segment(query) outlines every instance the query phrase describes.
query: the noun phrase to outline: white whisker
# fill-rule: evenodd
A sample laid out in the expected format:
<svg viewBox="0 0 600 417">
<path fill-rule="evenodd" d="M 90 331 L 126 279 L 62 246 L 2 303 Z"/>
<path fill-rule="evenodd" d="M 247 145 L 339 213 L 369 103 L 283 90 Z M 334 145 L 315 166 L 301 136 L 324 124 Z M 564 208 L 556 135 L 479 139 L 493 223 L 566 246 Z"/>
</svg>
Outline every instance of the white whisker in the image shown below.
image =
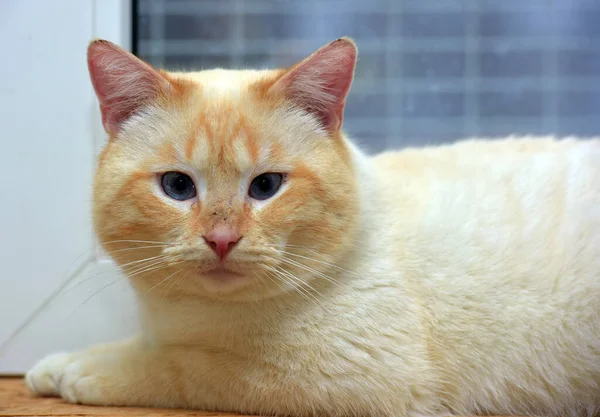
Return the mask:
<svg viewBox="0 0 600 417">
<path fill-rule="evenodd" d="M 317 259 L 308 257 L 306 256 L 295 253 L 282 250 L 279 251 L 283 254 L 284 254 L 312 261 L 338 270 L 352 275 L 359 276 L 356 272 L 343 268 L 335 264 Z M 317 255 L 316 251 L 314 255 Z"/>
<path fill-rule="evenodd" d="M 62 294 L 62 296 L 66 295 L 74 289 L 91 280 L 96 278 L 113 272 L 111 268 L 111 270 L 107 270 L 102 272 L 97 273 L 78 282 L 66 289 Z M 156 259 L 156 257 L 150 257 L 152 258 L 147 258 L 135 261 L 121 265 L 121 268 L 124 268 L 134 263 L 138 264 L 145 262 L 150 262 Z M 137 267 L 143 267 L 149 265 L 137 265 Z"/>
<path fill-rule="evenodd" d="M 307 289 L 302 287 L 305 285 L 314 291 L 321 295 L 321 294 L 309 285 L 293 275 L 289 271 L 281 270 L 276 268 L 266 267 L 275 274 L 275 277 L 281 278 L 286 282 L 299 294 L 309 301 L 314 302 L 318 307 L 322 307 L 322 305 L 316 296 Z"/>
<path fill-rule="evenodd" d="M 162 255 L 158 255 L 138 260 L 129 262 L 121 265 L 119 265 L 122 269 L 127 267 L 133 265 L 147 261 L 151 261 L 152 260 L 168 258 L 171 255 L 167 255 L 161 254 Z"/>
<path fill-rule="evenodd" d="M 164 249 L 165 245 L 158 245 L 154 244 L 156 245 L 149 245 L 134 247 L 121 249 L 115 250 L 106 251 L 104 252 L 110 255 L 114 253 L 124 252 L 137 250 L 155 248 L 159 248 Z"/>
<path fill-rule="evenodd" d="M 102 242 L 103 245 L 105 245 L 117 243 L 145 243 L 149 244 L 166 245 L 172 245 L 176 243 L 172 242 L 162 242 L 158 241 L 140 240 L 114 240 L 112 241 Z"/>
<path fill-rule="evenodd" d="M 133 274 L 129 274 L 126 276 L 120 276 L 116 279 L 110 282 L 98 290 L 97 290 L 88 297 L 79 305 L 76 308 L 71 315 L 87 302 L 93 297 L 102 291 L 124 279 L 124 278 L 151 272 L 155 272 L 171 265 L 165 265 L 161 266 L 157 265 L 153 265 L 153 267 L 148 269 L 141 268 Z M 182 261 L 178 263 L 182 263 Z"/>
<path fill-rule="evenodd" d="M 161 260 L 153 262 L 155 263 L 139 268 L 134 272 L 127 272 L 127 277 L 131 278 L 140 274 L 154 272 L 163 269 L 185 262 L 186 261 L 181 261 L 169 264 L 166 264 Z"/>
<path fill-rule="evenodd" d="M 320 277 L 337 286 L 341 286 L 341 285 L 338 281 L 331 277 L 321 272 L 307 266 L 299 262 L 290 259 L 282 258 L 282 262 L 286 263 L 290 265 L 295 266 L 313 274 Z"/>
<path fill-rule="evenodd" d="M 69 320 L 75 312 L 92 298 L 96 295 L 100 293 L 100 292 L 117 283 L 123 279 L 123 277 L 118 277 L 120 278 L 115 279 L 99 289 L 93 292 L 91 295 L 84 299 L 84 301 L 77 306 L 69 316 Z"/>
<path fill-rule="evenodd" d="M 182 275 L 184 276 L 179 277 L 174 280 L 173 281 L 167 289 L 165 293 L 163 294 L 163 298 L 167 298 L 166 297 L 170 291 L 176 284 L 178 282 L 181 280 L 184 280 L 189 274 L 189 273 L 193 271 L 193 268 L 189 268 L 185 274 Z"/>
<path fill-rule="evenodd" d="M 303 285 L 307 287 L 305 289 L 307 293 L 310 293 L 309 289 L 310 290 L 311 290 L 322 298 L 325 299 L 324 295 L 321 293 L 307 282 L 304 281 L 299 278 L 293 274 L 291 272 L 284 269 L 280 269 L 280 271 L 284 273 L 292 279 L 299 283 L 301 286 Z M 317 299 L 316 296 L 315 299 Z"/>
<path fill-rule="evenodd" d="M 172 274 L 169 275 L 165 278 L 153 286 L 147 291 L 145 295 L 148 295 L 152 290 L 168 280 L 175 275 L 180 272 L 181 272 L 182 269 L 180 269 L 178 270 Z"/>
</svg>

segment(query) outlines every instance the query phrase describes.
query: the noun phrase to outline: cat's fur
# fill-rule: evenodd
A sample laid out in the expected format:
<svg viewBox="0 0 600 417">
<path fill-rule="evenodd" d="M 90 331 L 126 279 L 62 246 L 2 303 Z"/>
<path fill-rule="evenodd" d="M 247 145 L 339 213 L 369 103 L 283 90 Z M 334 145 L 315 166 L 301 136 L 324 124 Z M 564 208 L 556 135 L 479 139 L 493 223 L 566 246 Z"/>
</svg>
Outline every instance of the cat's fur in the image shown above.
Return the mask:
<svg viewBox="0 0 600 417">
<path fill-rule="evenodd" d="M 96 231 L 104 247 L 128 274 L 137 292 L 144 332 L 130 341 L 47 357 L 26 375 L 31 391 L 86 404 L 160 406 L 299 416 L 411 416 L 483 413 L 559 416 L 592 415 L 600 407 L 600 139 L 512 138 L 464 141 L 451 145 L 366 156 L 341 133 L 342 112 L 354 69 L 356 49 L 351 40 L 342 39 L 327 45 L 289 70 L 259 71 L 212 70 L 194 73 L 159 73 L 109 42 L 95 41 L 89 47 L 88 62 L 110 140 L 100 159 L 95 183 L 94 216 Z M 204 276 L 220 262 L 201 236 L 224 225 L 244 235 L 226 260 L 227 267 L 244 275 Z M 197 182 L 198 200 L 177 203 L 160 191 L 159 173 L 175 170 L 186 172 Z M 269 200 L 258 202 L 247 197 L 249 181 L 262 172 L 284 172 L 287 176 L 281 190 Z"/>
</svg>

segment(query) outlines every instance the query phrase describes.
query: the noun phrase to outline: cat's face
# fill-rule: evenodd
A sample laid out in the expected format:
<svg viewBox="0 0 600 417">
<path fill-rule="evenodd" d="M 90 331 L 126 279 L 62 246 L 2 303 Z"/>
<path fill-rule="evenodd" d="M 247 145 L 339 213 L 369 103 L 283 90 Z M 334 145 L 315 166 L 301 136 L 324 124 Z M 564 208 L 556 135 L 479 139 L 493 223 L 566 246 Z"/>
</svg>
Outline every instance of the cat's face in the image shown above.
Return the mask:
<svg viewBox="0 0 600 417">
<path fill-rule="evenodd" d="M 165 294 L 196 294 L 219 298 L 245 300 L 265 298 L 289 291 L 308 292 L 312 279 L 326 279 L 325 271 L 348 250 L 355 227 L 358 205 L 351 155 L 340 133 L 344 100 L 352 79 L 356 50 L 351 41 L 343 40 L 330 44 L 289 70 L 261 71 L 238 71 L 216 70 L 193 73 L 159 73 L 113 45 L 101 40 L 91 44 L 89 54 L 90 73 L 101 105 L 104 125 L 111 138 L 100 159 L 95 183 L 94 216 L 96 230 L 103 247 L 129 274 L 138 289 Z"/>
</svg>

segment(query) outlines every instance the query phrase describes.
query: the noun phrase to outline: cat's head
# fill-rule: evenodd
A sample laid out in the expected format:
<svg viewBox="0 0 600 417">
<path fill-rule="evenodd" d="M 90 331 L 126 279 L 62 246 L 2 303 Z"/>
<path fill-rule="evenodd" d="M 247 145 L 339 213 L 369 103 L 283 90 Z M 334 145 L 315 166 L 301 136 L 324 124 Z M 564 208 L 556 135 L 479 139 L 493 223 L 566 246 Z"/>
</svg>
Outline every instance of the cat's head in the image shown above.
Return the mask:
<svg viewBox="0 0 600 417">
<path fill-rule="evenodd" d="M 290 291 L 307 292 L 312 280 L 326 280 L 330 265 L 339 260 L 350 248 L 357 221 L 358 201 L 352 154 L 340 130 L 346 96 L 352 81 L 357 52 L 353 41 L 343 38 L 330 43 L 289 69 L 258 71 L 213 70 L 188 73 L 158 71 L 110 42 L 98 40 L 91 43 L 88 50 L 88 64 L 92 82 L 100 104 L 103 125 L 109 136 L 109 141 L 99 159 L 94 192 L 94 221 L 97 234 L 103 247 L 129 275 L 138 289 L 164 294 L 203 295 L 234 300 L 261 299 Z"/>
</svg>

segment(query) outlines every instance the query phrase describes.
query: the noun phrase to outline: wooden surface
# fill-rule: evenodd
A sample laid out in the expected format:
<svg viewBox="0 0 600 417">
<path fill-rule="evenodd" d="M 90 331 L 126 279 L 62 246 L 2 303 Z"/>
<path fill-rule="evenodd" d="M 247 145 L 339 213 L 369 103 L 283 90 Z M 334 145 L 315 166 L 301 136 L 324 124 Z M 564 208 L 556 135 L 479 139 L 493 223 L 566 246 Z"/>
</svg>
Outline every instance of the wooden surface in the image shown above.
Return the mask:
<svg viewBox="0 0 600 417">
<path fill-rule="evenodd" d="M 234 414 L 223 414 L 184 410 L 173 410 L 115 407 L 102 407 L 75 405 L 66 403 L 58 398 L 42 398 L 30 396 L 21 378 L 0 378 L 0 416 L 99 416 L 103 417 L 130 416 L 211 416 L 215 417 L 238 416 Z"/>
<path fill-rule="evenodd" d="M 147 417 L 156 416 L 161 417 L 192 416 L 203 417 L 207 416 L 218 417 L 252 417 L 228 413 L 218 413 L 187 410 L 157 409 L 126 407 L 102 407 L 67 404 L 58 398 L 48 398 L 32 397 L 27 390 L 22 378 L 0 377 L 0 416 L 58 416 L 67 417 L 71 416 L 86 417 L 113 417 L 142 416 Z"/>
</svg>

